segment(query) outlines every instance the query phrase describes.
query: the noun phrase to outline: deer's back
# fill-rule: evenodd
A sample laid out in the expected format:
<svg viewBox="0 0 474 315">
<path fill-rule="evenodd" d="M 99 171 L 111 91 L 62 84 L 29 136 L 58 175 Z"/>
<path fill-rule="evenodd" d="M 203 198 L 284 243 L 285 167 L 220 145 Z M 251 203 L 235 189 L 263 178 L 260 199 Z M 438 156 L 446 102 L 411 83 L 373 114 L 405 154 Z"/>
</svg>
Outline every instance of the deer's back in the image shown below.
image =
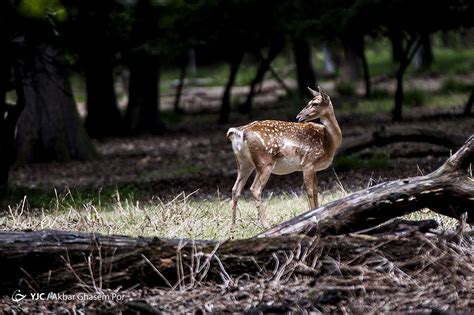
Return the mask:
<svg viewBox="0 0 474 315">
<path fill-rule="evenodd" d="M 229 129 L 228 136 L 232 143 L 234 151 L 238 157 L 251 159 L 255 164 L 260 163 L 265 163 L 273 159 L 277 159 L 274 173 L 279 174 L 285 174 L 301 170 L 302 165 L 308 160 L 314 161 L 324 154 L 324 140 L 325 135 L 324 126 L 313 123 L 302 123 L 268 120 L 258 121 L 236 128 Z"/>
</svg>

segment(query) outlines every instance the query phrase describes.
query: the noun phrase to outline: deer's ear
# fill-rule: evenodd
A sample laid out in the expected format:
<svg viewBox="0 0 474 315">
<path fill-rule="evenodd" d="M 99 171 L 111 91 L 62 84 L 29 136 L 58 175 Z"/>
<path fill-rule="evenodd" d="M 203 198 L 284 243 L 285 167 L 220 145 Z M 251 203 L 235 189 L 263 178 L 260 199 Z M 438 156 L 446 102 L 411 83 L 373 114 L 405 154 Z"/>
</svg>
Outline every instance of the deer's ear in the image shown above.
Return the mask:
<svg viewBox="0 0 474 315">
<path fill-rule="evenodd" d="M 319 91 L 312 90 L 310 87 L 307 87 L 308 89 L 314 97 L 315 97 L 320 95 Z"/>
</svg>

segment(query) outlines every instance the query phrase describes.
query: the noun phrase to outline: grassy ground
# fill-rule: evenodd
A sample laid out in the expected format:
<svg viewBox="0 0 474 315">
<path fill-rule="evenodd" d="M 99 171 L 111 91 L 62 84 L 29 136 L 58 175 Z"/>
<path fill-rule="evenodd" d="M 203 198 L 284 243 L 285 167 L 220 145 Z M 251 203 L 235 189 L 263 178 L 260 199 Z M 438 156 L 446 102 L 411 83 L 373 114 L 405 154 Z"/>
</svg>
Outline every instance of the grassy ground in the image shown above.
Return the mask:
<svg viewBox="0 0 474 315">
<path fill-rule="evenodd" d="M 101 201 L 97 200 L 86 202 L 75 199 L 72 194 L 59 195 L 49 201 L 49 206 L 38 209 L 31 207 L 26 196 L 18 205 L 10 206 L 7 213 L 0 217 L 0 230 L 51 229 L 96 232 L 107 234 L 122 234 L 136 236 L 153 236 L 171 238 L 215 239 L 240 238 L 250 237 L 266 229 L 257 218 L 254 202 L 243 197 L 239 201 L 238 221 L 235 227 L 231 227 L 231 202 L 229 198 L 224 198 L 217 194 L 212 198 L 202 200 L 192 198 L 192 195 L 181 194 L 169 201 L 155 199 L 145 202 L 132 199 L 124 199 L 118 191 L 114 196 L 114 200 Z M 270 224 L 275 224 L 291 218 L 307 210 L 309 206 L 305 195 L 294 193 L 287 193 L 268 197 L 264 205 L 268 220 Z M 328 191 L 321 196 L 322 202 L 326 203 L 339 198 L 345 194 L 341 191 Z"/>
<path fill-rule="evenodd" d="M 224 198 L 218 194 L 211 198 L 203 200 L 192 198 L 192 194 L 188 195 L 183 193 L 168 201 L 153 199 L 146 202 L 130 199 L 124 199 L 117 190 L 112 200 L 104 201 L 100 198 L 95 200 L 86 201 L 74 198 L 73 194 L 58 195 L 49 201 L 49 206 L 40 208 L 32 208 L 26 196 L 19 204 L 8 207 L 8 211 L 0 219 L 0 230 L 33 230 L 48 229 L 103 233 L 136 236 L 150 236 L 168 238 L 212 239 L 246 238 L 251 237 L 267 229 L 257 218 L 255 206 L 252 200 L 242 197 L 239 201 L 238 221 L 235 227 L 231 227 L 231 202 L 229 198 Z M 296 193 L 283 193 L 283 194 L 267 196 L 264 208 L 270 225 L 275 225 L 308 210 L 308 203 L 305 195 Z M 406 218 L 414 220 L 425 219 L 435 219 L 446 228 L 453 228 L 456 224 L 456 220 L 427 211 L 408 214 Z M 325 192 L 319 197 L 323 205 L 349 194 L 341 188 Z"/>
</svg>

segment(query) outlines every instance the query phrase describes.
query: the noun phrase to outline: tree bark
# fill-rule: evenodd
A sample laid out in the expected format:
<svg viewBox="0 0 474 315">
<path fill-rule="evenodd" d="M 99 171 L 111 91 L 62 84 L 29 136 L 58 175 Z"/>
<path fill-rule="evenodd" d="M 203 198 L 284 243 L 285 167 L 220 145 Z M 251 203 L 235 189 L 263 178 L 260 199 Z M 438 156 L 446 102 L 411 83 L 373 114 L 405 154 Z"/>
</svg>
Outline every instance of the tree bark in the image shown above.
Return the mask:
<svg viewBox="0 0 474 315">
<path fill-rule="evenodd" d="M 337 154 L 351 154 L 375 146 L 383 146 L 394 143 L 401 142 L 423 142 L 443 146 L 450 149 L 458 148 L 463 144 L 464 138 L 456 134 L 445 133 L 436 129 L 432 129 L 412 127 L 408 128 L 395 126 L 396 127 L 381 128 L 380 130 L 357 137 L 345 138 Z"/>
<path fill-rule="evenodd" d="M 466 223 L 474 224 L 474 184 L 468 172 L 468 168 L 474 161 L 474 135 L 472 135 L 463 146 L 438 169 L 427 175 L 402 179 L 380 184 L 347 196 L 300 215 L 262 233 L 258 237 L 269 237 L 303 233 L 307 235 L 316 235 L 341 234 L 359 231 L 379 224 L 393 218 L 426 208 L 441 214 L 459 219 L 467 212 Z"/>
<path fill-rule="evenodd" d="M 474 90 L 472 90 L 469 98 L 465 106 L 464 111 L 464 115 L 470 115 L 472 113 L 472 109 L 474 102 Z"/>
<path fill-rule="evenodd" d="M 300 96 L 307 95 L 307 87 L 315 87 L 317 83 L 316 76 L 313 64 L 312 56 L 311 47 L 308 41 L 304 39 L 295 39 L 293 42 L 293 50 L 295 59 L 297 79 L 298 89 Z"/>
<path fill-rule="evenodd" d="M 231 57 L 231 66 L 229 78 L 225 88 L 224 93 L 222 99 L 221 109 L 220 110 L 218 123 L 222 124 L 223 123 L 228 123 L 229 119 L 231 104 L 230 105 L 231 99 L 231 91 L 233 86 L 241 63 L 244 55 L 244 50 L 240 51 L 235 51 Z"/>
<path fill-rule="evenodd" d="M 22 81 L 25 97 L 25 108 L 18 121 L 18 126 L 16 136 L 16 143 L 18 152 L 17 161 L 21 162 L 56 161 L 67 161 L 73 159 L 87 160 L 96 158 L 96 152 L 89 138 L 82 125 L 76 108 L 67 74 L 61 64 L 61 59 L 57 50 L 49 46 L 34 47 L 34 54 L 31 59 L 23 61 L 26 65 L 22 72 L 23 77 Z"/>
<path fill-rule="evenodd" d="M 132 135 L 145 134 L 158 134 L 164 132 L 164 126 L 160 118 L 159 104 L 160 58 L 156 48 L 153 47 L 159 33 L 159 16 L 156 8 L 150 0 L 139 0 L 136 5 L 135 12 L 135 17 L 132 28 L 132 43 L 133 47 L 129 57 L 130 76 L 129 95 L 129 102 L 126 114 L 126 121 Z"/>
</svg>

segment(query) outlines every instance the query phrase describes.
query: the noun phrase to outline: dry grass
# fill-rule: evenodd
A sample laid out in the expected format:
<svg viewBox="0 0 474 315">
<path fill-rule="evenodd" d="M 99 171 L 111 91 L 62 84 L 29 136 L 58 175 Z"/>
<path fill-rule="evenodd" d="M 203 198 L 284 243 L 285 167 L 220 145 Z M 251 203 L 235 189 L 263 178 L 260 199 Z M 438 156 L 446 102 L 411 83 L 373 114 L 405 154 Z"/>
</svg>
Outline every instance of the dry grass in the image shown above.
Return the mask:
<svg viewBox="0 0 474 315">
<path fill-rule="evenodd" d="M 15 206 L 10 206 L 7 212 L 0 216 L 0 230 L 33 230 L 50 229 L 136 236 L 153 236 L 167 238 L 208 239 L 223 239 L 246 238 L 258 234 L 266 229 L 258 219 L 254 203 L 250 198 L 240 197 L 239 202 L 238 221 L 235 227 L 231 227 L 231 202 L 229 198 L 223 198 L 217 192 L 214 197 L 204 200 L 193 198 L 193 194 L 187 195 L 183 192 L 170 201 L 164 201 L 158 198 L 145 202 L 127 199 L 123 200 L 117 191 L 113 202 L 109 203 L 95 202 L 86 202 L 81 204 L 74 200 L 71 194 L 59 195 L 51 202 L 49 208 L 33 209 L 29 206 L 27 196 Z M 305 194 L 292 192 L 276 195 L 268 195 L 264 204 L 265 211 L 270 225 L 275 225 L 308 210 L 308 202 Z M 453 228 L 456 224 L 457 220 L 425 210 L 410 214 L 404 217 L 412 220 L 435 219 L 445 228 Z M 341 185 L 331 190 L 323 192 L 320 196 L 320 200 L 324 204 L 340 198 L 348 194 Z"/>
<path fill-rule="evenodd" d="M 15 206 L 9 207 L 9 211 L 0 218 L 0 230 L 31 230 L 50 229 L 89 232 L 97 232 L 105 234 L 118 234 L 136 236 L 153 236 L 169 238 L 214 239 L 243 238 L 250 237 L 266 229 L 258 219 L 254 203 L 249 198 L 241 197 L 239 201 L 238 224 L 232 229 L 230 225 L 231 217 L 231 202 L 229 198 L 222 198 L 218 193 L 214 198 L 206 200 L 195 199 L 192 195 L 180 194 L 170 201 L 155 199 L 145 203 L 132 200 L 123 200 L 117 192 L 114 202 L 109 204 L 95 203 L 86 203 L 79 205 L 72 198 L 70 194 L 55 197 L 49 209 L 30 209 L 27 198 Z M 264 206 L 269 223 L 273 225 L 293 217 L 302 212 L 307 211 L 308 204 L 306 196 L 298 193 L 267 196 Z M 342 197 L 345 193 L 340 190 L 336 190 L 324 192 L 320 197 L 323 204 Z"/>
</svg>

